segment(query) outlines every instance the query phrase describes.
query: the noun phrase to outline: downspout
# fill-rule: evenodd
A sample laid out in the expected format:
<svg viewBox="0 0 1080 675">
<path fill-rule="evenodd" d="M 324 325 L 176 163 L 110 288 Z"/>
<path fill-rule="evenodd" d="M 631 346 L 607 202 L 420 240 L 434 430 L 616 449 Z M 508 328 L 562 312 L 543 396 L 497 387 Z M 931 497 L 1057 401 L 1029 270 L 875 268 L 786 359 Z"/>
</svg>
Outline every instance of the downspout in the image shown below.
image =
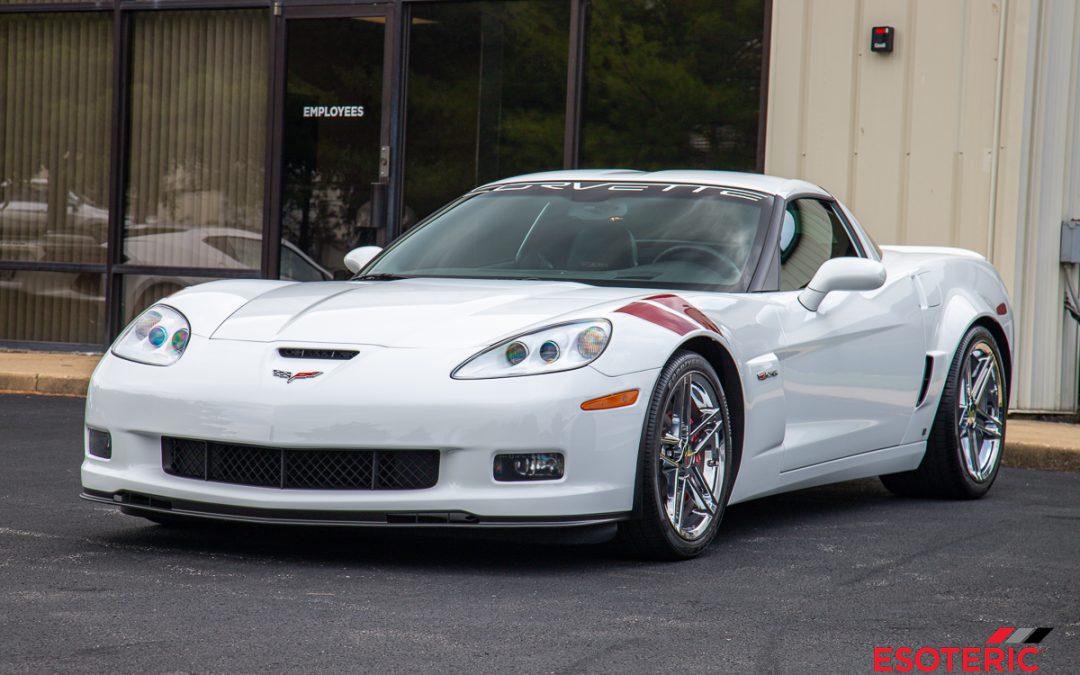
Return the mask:
<svg viewBox="0 0 1080 675">
<path fill-rule="evenodd" d="M 993 143 L 991 151 L 991 169 L 989 197 L 989 205 L 987 229 L 987 258 L 993 263 L 994 257 L 996 230 L 996 218 L 1001 130 L 1001 123 L 1003 104 L 1003 85 L 1005 66 L 1006 38 L 1006 25 L 1008 13 L 1008 0 L 1001 0 L 999 26 L 997 65 L 995 84 L 995 102 L 993 126 Z"/>
</svg>

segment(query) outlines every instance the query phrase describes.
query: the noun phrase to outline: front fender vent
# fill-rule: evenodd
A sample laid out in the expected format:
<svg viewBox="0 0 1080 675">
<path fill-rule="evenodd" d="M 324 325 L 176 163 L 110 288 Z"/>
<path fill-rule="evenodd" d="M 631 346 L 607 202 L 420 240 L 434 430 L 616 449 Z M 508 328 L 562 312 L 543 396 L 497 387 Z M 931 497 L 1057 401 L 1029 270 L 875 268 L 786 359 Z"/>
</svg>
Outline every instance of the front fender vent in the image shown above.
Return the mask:
<svg viewBox="0 0 1080 675">
<path fill-rule="evenodd" d="M 302 359 L 333 360 L 349 360 L 355 357 L 359 351 L 351 350 L 317 349 L 303 348 L 280 348 L 278 351 L 280 356 L 285 358 Z"/>
<path fill-rule="evenodd" d="M 928 392 L 930 383 L 932 378 L 934 363 L 934 357 L 928 354 L 925 359 L 924 373 L 920 390 L 916 404 L 916 408 L 920 407 L 925 402 Z"/>
</svg>

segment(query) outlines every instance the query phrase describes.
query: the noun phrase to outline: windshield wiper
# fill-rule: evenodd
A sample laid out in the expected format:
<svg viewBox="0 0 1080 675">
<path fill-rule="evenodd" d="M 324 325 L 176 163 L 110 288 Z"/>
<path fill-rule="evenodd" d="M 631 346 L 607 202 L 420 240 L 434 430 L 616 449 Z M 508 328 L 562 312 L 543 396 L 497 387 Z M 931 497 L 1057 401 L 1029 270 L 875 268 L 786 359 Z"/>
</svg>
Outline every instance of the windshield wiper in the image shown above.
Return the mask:
<svg viewBox="0 0 1080 675">
<path fill-rule="evenodd" d="M 372 274 L 361 275 L 353 277 L 352 280 L 388 281 L 408 279 L 412 277 L 389 273 L 376 273 Z"/>
</svg>

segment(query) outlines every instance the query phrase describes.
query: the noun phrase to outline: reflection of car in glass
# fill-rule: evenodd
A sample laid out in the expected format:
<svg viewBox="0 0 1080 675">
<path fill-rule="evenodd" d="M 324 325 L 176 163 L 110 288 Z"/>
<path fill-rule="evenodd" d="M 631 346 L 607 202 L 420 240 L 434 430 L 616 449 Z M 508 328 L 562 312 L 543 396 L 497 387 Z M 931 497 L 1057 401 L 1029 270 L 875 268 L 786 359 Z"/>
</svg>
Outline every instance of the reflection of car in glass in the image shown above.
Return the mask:
<svg viewBox="0 0 1080 675">
<path fill-rule="evenodd" d="M 218 269 L 260 269 L 262 240 L 260 234 L 234 228 L 208 227 L 133 236 L 126 240 L 127 263 L 146 266 L 207 267 Z M 35 299 L 51 298 L 62 301 L 69 311 L 76 312 L 79 306 L 104 304 L 104 280 L 102 274 L 88 273 L 75 275 L 58 272 L 0 270 L 0 301 L 16 302 L 19 295 L 27 296 L 31 307 Z M 203 277 L 167 275 L 128 275 L 124 286 L 124 306 L 136 311 L 185 287 L 205 281 Z M 281 278 L 297 281 L 319 281 L 332 279 L 331 273 L 317 264 L 290 242 L 281 241 Z M 94 309 L 88 316 L 97 316 L 100 309 Z"/>
<path fill-rule="evenodd" d="M 50 213 L 49 182 L 44 177 L 29 180 L 0 182 L 0 258 L 7 260 L 42 260 L 86 262 L 100 262 L 90 257 L 99 250 L 97 246 L 107 240 L 108 210 L 97 206 L 88 198 L 70 190 L 58 198 L 64 213 Z"/>
<path fill-rule="evenodd" d="M 262 234 L 234 228 L 216 227 L 203 227 L 167 232 L 130 236 L 125 243 L 126 263 L 148 266 L 203 267 L 218 269 L 243 269 L 258 270 L 261 266 Z M 127 307 L 140 310 L 153 302 L 190 285 L 200 283 L 204 280 L 198 277 L 157 275 L 152 277 L 140 277 L 125 288 Z M 320 281 L 332 279 L 332 274 L 312 260 L 289 241 L 281 241 L 281 278 L 297 281 Z"/>
<path fill-rule="evenodd" d="M 973 252 L 941 247 L 876 247 L 847 209 L 816 185 L 766 176 L 715 172 L 573 171 L 519 177 L 478 188 L 408 232 L 383 252 L 370 248 L 349 253 L 352 281 L 303 284 L 264 280 L 220 281 L 184 290 L 145 311 L 119 338 L 94 374 L 88 397 L 83 496 L 162 523 L 203 518 L 262 522 L 453 527 L 616 527 L 624 541 L 649 556 L 690 557 L 709 545 L 727 504 L 819 484 L 877 475 L 896 493 L 973 499 L 987 493 L 998 471 L 1005 428 L 1013 322 L 1003 283 L 991 264 Z"/>
</svg>

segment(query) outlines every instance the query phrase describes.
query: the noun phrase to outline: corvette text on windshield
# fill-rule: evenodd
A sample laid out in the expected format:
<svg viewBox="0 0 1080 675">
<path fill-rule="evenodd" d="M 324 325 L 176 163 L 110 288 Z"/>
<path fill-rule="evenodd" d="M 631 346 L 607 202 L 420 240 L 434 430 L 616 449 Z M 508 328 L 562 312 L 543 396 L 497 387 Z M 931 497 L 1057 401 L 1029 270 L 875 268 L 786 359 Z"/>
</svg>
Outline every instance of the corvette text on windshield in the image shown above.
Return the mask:
<svg viewBox="0 0 1080 675">
<path fill-rule="evenodd" d="M 763 200 L 765 196 L 758 193 L 719 186 L 672 183 L 668 184 L 660 183 L 655 184 L 645 183 L 594 183 L 570 181 L 560 182 L 526 183 L 506 184 L 479 188 L 473 193 L 519 191 L 537 188 L 558 191 L 573 191 L 582 192 L 592 190 L 618 192 L 648 192 L 673 193 L 681 191 L 687 194 L 700 194 L 708 191 L 718 195 L 739 198 L 755 202 Z"/>
</svg>

